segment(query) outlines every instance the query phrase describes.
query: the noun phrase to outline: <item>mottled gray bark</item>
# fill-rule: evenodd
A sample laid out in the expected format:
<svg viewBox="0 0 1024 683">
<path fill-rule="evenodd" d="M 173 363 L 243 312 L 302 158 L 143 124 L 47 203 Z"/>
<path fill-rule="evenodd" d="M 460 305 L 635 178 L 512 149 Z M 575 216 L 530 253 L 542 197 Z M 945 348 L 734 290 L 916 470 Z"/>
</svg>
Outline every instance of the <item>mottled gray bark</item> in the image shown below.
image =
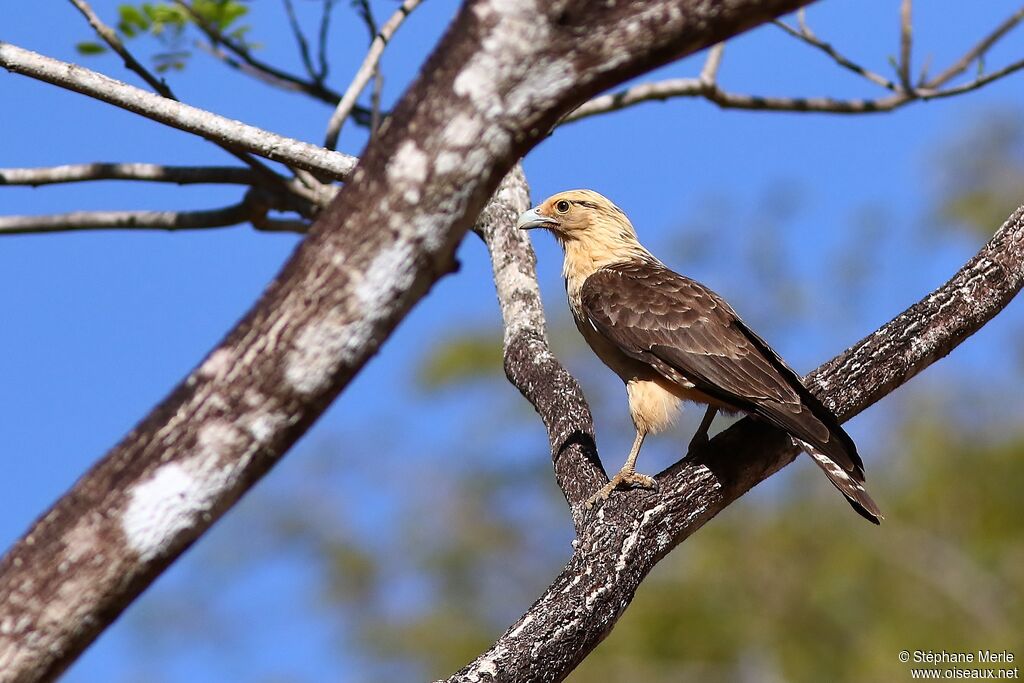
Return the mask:
<svg viewBox="0 0 1024 683">
<path fill-rule="evenodd" d="M 797 453 L 788 436 L 766 424 L 746 418 L 719 435 L 693 457 L 677 463 L 656 477 L 660 489 L 618 491 L 593 512 L 573 506 L 578 530 L 572 557 L 557 578 L 531 608 L 486 652 L 447 680 L 451 683 L 487 681 L 561 681 L 609 633 L 646 575 L 668 552 L 748 490 L 794 460 Z M 1015 212 L 984 247 L 944 285 L 869 336 L 804 378 L 813 393 L 845 421 L 873 404 L 948 353 L 1003 309 L 1024 285 L 1024 205 Z M 575 422 L 575 429 L 589 433 L 589 410 L 574 395 L 549 380 L 552 365 L 534 366 L 531 355 L 509 355 L 509 338 L 543 338 L 543 318 L 534 307 L 524 277 L 502 275 L 509 271 L 532 274 L 533 256 L 504 213 L 488 225 L 486 236 L 495 258 L 495 272 L 506 321 L 506 360 L 510 377 L 545 418 L 555 453 L 565 434 L 549 411 L 562 412 Z M 575 473 L 588 484 L 581 491 L 585 497 L 608 480 L 589 456 L 565 459 L 569 470 L 559 472 L 559 482 L 571 502 L 578 501 Z"/>
<path fill-rule="evenodd" d="M 287 451 L 362 367 L 436 279 L 452 270 L 454 249 L 511 165 L 546 134 L 562 115 L 596 92 L 800 6 L 809 0 L 637 0 L 597 4 L 583 1 L 475 0 L 466 3 L 410 90 L 404 95 L 336 199 L 318 217 L 307 238 L 249 313 L 186 379 L 37 522 L 0 562 L 0 681 L 34 681 L 54 678 L 146 587 Z M 24 64 L 25 52 L 0 42 L 0 65 Z M 79 75 L 52 60 L 43 65 L 57 82 Z"/>
</svg>

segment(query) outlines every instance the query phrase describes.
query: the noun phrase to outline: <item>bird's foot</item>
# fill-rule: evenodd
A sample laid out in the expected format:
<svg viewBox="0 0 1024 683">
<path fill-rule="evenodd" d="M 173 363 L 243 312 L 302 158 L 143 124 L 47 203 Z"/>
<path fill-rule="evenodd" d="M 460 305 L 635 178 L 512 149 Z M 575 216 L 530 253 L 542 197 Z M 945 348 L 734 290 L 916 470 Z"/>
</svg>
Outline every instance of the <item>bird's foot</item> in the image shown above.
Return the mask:
<svg viewBox="0 0 1024 683">
<path fill-rule="evenodd" d="M 593 507 L 597 502 L 604 501 L 610 496 L 611 492 L 619 488 L 643 488 L 657 491 L 658 486 L 656 480 L 647 475 L 641 474 L 631 470 L 623 469 L 611 478 L 609 482 L 587 500 L 586 505 L 588 509 Z"/>
</svg>

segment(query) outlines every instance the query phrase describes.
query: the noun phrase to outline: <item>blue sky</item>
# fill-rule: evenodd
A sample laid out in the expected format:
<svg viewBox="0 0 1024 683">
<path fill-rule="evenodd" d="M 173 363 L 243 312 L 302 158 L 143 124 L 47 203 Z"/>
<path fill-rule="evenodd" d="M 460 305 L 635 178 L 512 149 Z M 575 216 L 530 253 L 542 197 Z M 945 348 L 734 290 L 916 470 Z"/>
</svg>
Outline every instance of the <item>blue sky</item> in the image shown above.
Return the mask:
<svg viewBox="0 0 1024 683">
<path fill-rule="evenodd" d="M 535 200 L 569 187 L 592 187 L 612 197 L 629 214 L 647 242 L 668 248 L 695 209 L 717 196 L 744 218 L 757 219 L 748 209 L 778 186 L 795 189 L 803 206 L 779 236 L 801 277 L 827 276 L 825 254 L 843 249 L 849 238 L 849 216 L 866 206 L 883 206 L 894 232 L 885 235 L 869 302 L 847 302 L 824 290 L 817 303 L 863 310 L 855 324 L 840 319 L 829 329 L 778 329 L 770 339 L 803 372 L 849 345 L 945 279 L 978 245 L 968 238 L 940 239 L 928 253 L 920 252 L 919 224 L 937 198 L 924 180 L 938 144 L 991 108 L 1024 106 L 1020 74 L 965 97 L 913 105 L 892 114 L 853 117 L 722 111 L 703 101 L 654 103 L 561 128 L 528 156 L 525 164 Z M 236 229 L 180 234 L 102 232 L 4 237 L 0 246 L 0 321 L 0 457 L 5 465 L 0 485 L 0 544 L 8 545 L 187 372 L 244 312 L 294 248 L 297 238 Z M 455 329 L 497 329 L 499 321 L 483 247 L 470 237 L 460 251 L 463 270 L 436 287 L 365 370 L 270 479 L 301 479 L 304 452 L 327 444 L 364 455 L 378 448 L 407 449 L 417 442 L 456 443 L 473 405 L 450 397 L 425 403 L 411 385 L 425 343 Z M 91 161 L 139 161 L 173 164 L 231 163 L 231 158 L 207 142 L 49 85 L 0 71 L 0 166 L 38 166 Z M 754 94 L 872 96 L 878 91 L 770 26 L 729 43 L 719 78 L 725 88 Z M 319 142 L 329 110 L 320 104 L 246 80 L 199 55 L 185 72 L 169 77 L 180 99 L 286 135 Z M 0 187 L 0 213 L 42 213 L 94 209 L 212 208 L 237 201 L 239 189 L 90 183 L 37 189 Z M 296 634 L 287 649 L 270 647 L 275 634 L 255 627 L 246 647 L 259 654 L 255 663 L 219 660 L 215 651 L 182 658 L 168 680 L 252 679 L 254 671 L 297 669 L 322 678 L 324 632 L 307 627 L 293 602 L 281 596 L 279 609 L 295 611 Z M 890 73 L 886 60 L 898 46 L 897 4 L 826 0 L 808 12 L 814 30 L 879 71 Z M 1015 8 L 1013 2 L 919 4 L 914 38 L 940 67 Z M 91 38 L 87 25 L 69 4 L 30 3 L 5 18 L 1 40 L 76 62 L 74 43 Z M 430 0 L 414 13 L 385 53 L 385 105 L 396 100 L 453 13 L 456 3 Z M 137 662 L 130 618 L 120 621 L 69 673 L 69 681 L 130 680 Z M 266 60 L 300 69 L 278 2 L 252 3 L 251 21 Z M 983 379 L 1017 323 L 1000 319 L 933 373 L 977 369 Z M 331 50 L 334 87 L 343 89 L 362 56 L 365 33 L 342 5 Z M 286 560 L 230 580 L 229 602 L 250 604 L 249 590 L 274 596 L 304 570 Z M 759 315 L 749 275 L 729 270 L 728 258 L 692 273 L 728 296 L 753 321 Z M 554 317 L 565 315 L 559 255 L 551 239 L 536 237 L 545 302 Z M 899 407 L 903 392 L 851 425 L 855 438 L 871 439 L 867 425 Z M 136 84 L 114 57 L 85 58 L 85 65 Z M 645 77 L 696 75 L 703 59 L 700 55 Z M 598 426 L 604 452 L 617 454 L 632 438 Z M 401 434 L 374 434 L 365 424 L 403 413 Z M 389 513 L 386 489 L 358 523 L 367 528 Z M 992 66 L 1020 57 L 1016 35 L 989 56 Z M 341 149 L 357 154 L 366 138 L 356 126 L 344 128 Z M 540 429 L 522 438 L 532 442 L 517 457 L 545 457 Z M 95 10 L 112 21 L 117 3 L 96 1 Z M 614 386 L 605 379 L 583 378 L 588 391 Z M 723 243 L 744 226 L 722 225 Z M 1021 416 L 1020 398 L 1008 398 L 1007 410 Z M 386 16 L 394 4 L 377 1 L 378 14 Z M 174 585 L 177 566 L 160 583 Z"/>
</svg>

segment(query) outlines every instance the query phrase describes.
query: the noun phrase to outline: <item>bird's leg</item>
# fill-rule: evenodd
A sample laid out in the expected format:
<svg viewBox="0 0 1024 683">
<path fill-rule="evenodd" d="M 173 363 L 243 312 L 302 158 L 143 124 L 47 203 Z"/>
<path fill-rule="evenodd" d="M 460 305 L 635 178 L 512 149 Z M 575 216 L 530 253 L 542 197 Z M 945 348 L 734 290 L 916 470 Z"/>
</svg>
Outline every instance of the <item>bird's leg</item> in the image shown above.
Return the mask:
<svg viewBox="0 0 1024 683">
<path fill-rule="evenodd" d="M 709 430 L 718 411 L 716 407 L 709 405 L 701 422 L 688 447 L 687 456 L 705 447 L 709 441 Z"/>
<path fill-rule="evenodd" d="M 652 489 L 657 489 L 656 481 L 652 477 L 635 472 L 635 466 L 646 432 L 638 430 L 631 451 L 626 462 L 617 474 L 612 477 L 610 481 L 589 499 L 586 504 L 588 508 L 592 507 L 596 502 L 607 499 L 612 491 L 621 487 L 638 487 Z"/>
</svg>

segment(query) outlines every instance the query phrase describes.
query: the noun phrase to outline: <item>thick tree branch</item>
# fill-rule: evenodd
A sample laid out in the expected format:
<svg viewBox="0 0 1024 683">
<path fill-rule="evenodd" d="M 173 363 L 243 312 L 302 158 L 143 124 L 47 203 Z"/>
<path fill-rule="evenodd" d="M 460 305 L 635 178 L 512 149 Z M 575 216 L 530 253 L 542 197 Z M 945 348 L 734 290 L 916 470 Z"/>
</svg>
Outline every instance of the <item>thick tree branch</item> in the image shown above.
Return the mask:
<svg viewBox="0 0 1024 683">
<path fill-rule="evenodd" d="M 503 181 L 477 223 L 476 230 L 488 247 L 504 324 L 504 367 L 509 380 L 537 410 L 546 428 L 557 481 L 571 507 L 578 530 L 583 519 L 583 505 L 591 493 L 605 484 L 608 480 L 596 453 L 592 414 L 578 384 L 554 356 L 549 348 L 544 315 L 536 273 L 536 258 L 531 244 L 525 233 L 514 228 L 519 215 L 530 207 L 529 190 L 521 166 L 517 165 Z"/>
<path fill-rule="evenodd" d="M 155 410 L 73 486 L 0 561 L 0 625 L 0 677 L 3 682 L 54 678 L 147 586 L 285 453 L 378 349 L 399 322 L 437 279 L 452 269 L 455 248 L 507 171 L 575 105 L 604 89 L 806 4 L 805 0 L 628 0 L 612 3 L 565 0 L 542 4 L 523 0 L 469 0 L 346 183 L 260 300 L 228 336 Z M 69 88 L 95 78 L 59 64 L 48 78 Z M 0 42 L 0 64 L 24 69 L 29 54 Z M 34 57 L 27 68 L 36 74 L 49 70 Z M 125 86 L 106 79 L 101 84 L 122 93 Z"/>
<path fill-rule="evenodd" d="M 777 430 L 747 418 L 715 437 L 703 450 L 658 475 L 659 492 L 637 490 L 618 492 L 586 518 L 568 563 L 541 598 L 487 651 L 447 681 L 560 681 L 607 635 L 630 602 L 642 579 L 669 551 L 756 484 L 791 462 L 797 454 L 789 438 Z M 1024 205 L 1015 212 L 985 246 L 944 285 L 844 353 L 820 367 L 805 379 L 816 395 L 845 421 L 868 407 L 948 353 L 1008 305 L 1024 283 Z M 525 383 L 544 380 L 524 362 Z M 589 476 L 590 464 L 581 464 L 583 476 Z"/>
<path fill-rule="evenodd" d="M 168 166 L 144 163 L 112 163 L 96 162 L 92 163 L 29 168 L 0 168 L 0 185 L 26 185 L 31 186 L 105 180 L 120 180 L 158 182 L 178 184 L 230 184 L 255 185 L 257 180 L 255 172 L 248 168 L 225 166 Z"/>
<path fill-rule="evenodd" d="M 397 10 L 380 29 L 372 41 L 366 56 L 360 67 L 338 104 L 329 120 L 325 136 L 324 146 L 329 149 L 336 149 L 342 125 L 352 112 L 358 98 L 377 71 L 380 59 L 389 41 L 408 15 L 419 5 L 422 0 L 404 0 Z"/>
<path fill-rule="evenodd" d="M 79 66 L 47 57 L 0 41 L 0 67 L 92 97 L 186 132 L 279 162 L 344 180 L 356 165 L 354 157 L 279 135 L 153 94 Z"/>
</svg>

